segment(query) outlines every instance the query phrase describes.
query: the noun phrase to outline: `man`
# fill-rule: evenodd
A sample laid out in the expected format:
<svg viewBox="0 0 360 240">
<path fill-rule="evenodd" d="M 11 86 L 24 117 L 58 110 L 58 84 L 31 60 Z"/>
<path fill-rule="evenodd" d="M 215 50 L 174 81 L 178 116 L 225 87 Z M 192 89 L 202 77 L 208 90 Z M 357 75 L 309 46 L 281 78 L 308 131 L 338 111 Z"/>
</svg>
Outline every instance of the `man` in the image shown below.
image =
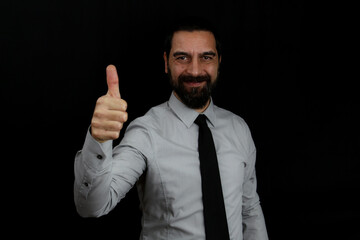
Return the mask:
<svg viewBox="0 0 360 240">
<path fill-rule="evenodd" d="M 75 157 L 75 172 L 74 195 L 78 213 L 84 217 L 98 217 L 111 211 L 116 205 L 136 183 L 143 213 L 141 239 L 159 240 L 164 239 L 211 239 L 210 228 L 206 225 L 215 218 L 209 220 L 205 219 L 205 188 L 212 190 L 213 184 L 207 187 L 202 171 L 199 159 L 200 153 L 200 126 L 197 120 L 199 115 L 203 116 L 211 133 L 216 150 L 218 172 L 221 182 L 221 202 L 217 206 L 224 205 L 225 224 L 226 237 L 215 237 L 215 239 L 250 240 L 263 240 L 268 239 L 263 215 L 256 189 L 255 160 L 256 150 L 248 127 L 242 118 L 230 112 L 215 106 L 211 97 L 211 92 L 217 80 L 221 57 L 221 48 L 215 31 L 207 25 L 200 23 L 177 25 L 169 34 L 164 54 L 165 70 L 169 77 L 173 90 L 169 101 L 153 108 L 142 117 L 135 119 L 128 127 L 123 138 L 118 146 L 112 149 L 112 140 L 117 139 L 120 131 L 128 117 L 126 111 L 127 103 L 121 98 L 118 83 L 118 78 L 115 67 L 111 65 L 106 68 L 108 93 L 98 99 L 91 123 L 91 128 L 87 134 L 83 148 Z M 219 230 L 215 222 L 215 233 Z"/>
</svg>

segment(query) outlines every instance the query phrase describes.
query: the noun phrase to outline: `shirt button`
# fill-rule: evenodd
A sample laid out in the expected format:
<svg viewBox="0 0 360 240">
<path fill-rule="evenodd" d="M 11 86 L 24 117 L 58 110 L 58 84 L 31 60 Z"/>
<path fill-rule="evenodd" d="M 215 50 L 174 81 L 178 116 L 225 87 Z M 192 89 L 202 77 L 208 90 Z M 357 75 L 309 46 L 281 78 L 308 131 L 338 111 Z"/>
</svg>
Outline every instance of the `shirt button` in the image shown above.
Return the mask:
<svg viewBox="0 0 360 240">
<path fill-rule="evenodd" d="M 97 158 L 101 160 L 103 158 L 102 155 L 97 155 Z"/>
</svg>

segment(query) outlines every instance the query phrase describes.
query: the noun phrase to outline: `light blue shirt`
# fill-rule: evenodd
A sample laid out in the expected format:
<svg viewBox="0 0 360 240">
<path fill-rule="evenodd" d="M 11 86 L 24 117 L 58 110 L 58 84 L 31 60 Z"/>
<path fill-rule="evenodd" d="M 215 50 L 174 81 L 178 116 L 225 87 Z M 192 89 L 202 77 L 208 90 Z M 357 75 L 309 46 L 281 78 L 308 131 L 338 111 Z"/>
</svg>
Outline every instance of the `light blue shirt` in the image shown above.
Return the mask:
<svg viewBox="0 0 360 240">
<path fill-rule="evenodd" d="M 198 115 L 196 111 L 187 107 L 172 94 L 169 101 L 153 108 L 142 117 L 136 119 L 130 123 L 120 144 L 112 149 L 112 140 L 100 144 L 88 133 L 82 150 L 77 153 L 75 160 L 75 168 L 74 197 L 78 213 L 84 217 L 98 217 L 111 211 L 136 183 L 143 214 L 140 239 L 159 240 L 167 240 L 186 239 L 201 240 L 205 238 L 200 169 L 199 165 L 198 144 L 198 127 L 194 122 Z M 256 149 L 248 127 L 242 118 L 228 111 L 214 105 L 212 101 L 204 113 L 208 119 L 208 124 L 213 136 L 217 154 L 230 236 L 231 240 L 268 240 L 264 218 L 256 188 L 257 183 L 255 169 Z"/>
</svg>

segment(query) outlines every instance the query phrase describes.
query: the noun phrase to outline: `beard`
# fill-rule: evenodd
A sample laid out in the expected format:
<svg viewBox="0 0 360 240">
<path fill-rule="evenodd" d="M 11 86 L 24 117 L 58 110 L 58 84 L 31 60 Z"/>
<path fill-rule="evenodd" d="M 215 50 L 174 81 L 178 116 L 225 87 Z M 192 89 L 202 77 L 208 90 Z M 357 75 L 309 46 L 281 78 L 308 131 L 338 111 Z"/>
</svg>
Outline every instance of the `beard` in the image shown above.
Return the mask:
<svg viewBox="0 0 360 240">
<path fill-rule="evenodd" d="M 211 96 L 211 93 L 215 86 L 216 80 L 212 83 L 210 75 L 195 76 L 183 74 L 180 75 L 177 80 L 172 79 L 170 70 L 169 75 L 171 85 L 173 89 L 184 104 L 190 108 L 195 109 L 200 109 L 206 106 Z M 187 88 L 184 83 L 188 83 L 196 83 L 205 82 L 205 86 Z"/>
</svg>

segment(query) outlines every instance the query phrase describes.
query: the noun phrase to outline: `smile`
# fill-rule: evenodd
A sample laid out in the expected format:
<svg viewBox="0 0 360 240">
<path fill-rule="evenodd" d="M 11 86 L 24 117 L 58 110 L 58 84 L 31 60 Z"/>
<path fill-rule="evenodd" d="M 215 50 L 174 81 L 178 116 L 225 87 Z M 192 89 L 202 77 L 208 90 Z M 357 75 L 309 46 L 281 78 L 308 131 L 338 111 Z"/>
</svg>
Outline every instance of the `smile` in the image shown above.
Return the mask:
<svg viewBox="0 0 360 240">
<path fill-rule="evenodd" d="M 206 84 L 206 81 L 201 81 L 203 82 L 184 82 L 184 84 L 185 86 L 193 88 L 194 87 L 198 87 L 202 86 Z"/>
</svg>

